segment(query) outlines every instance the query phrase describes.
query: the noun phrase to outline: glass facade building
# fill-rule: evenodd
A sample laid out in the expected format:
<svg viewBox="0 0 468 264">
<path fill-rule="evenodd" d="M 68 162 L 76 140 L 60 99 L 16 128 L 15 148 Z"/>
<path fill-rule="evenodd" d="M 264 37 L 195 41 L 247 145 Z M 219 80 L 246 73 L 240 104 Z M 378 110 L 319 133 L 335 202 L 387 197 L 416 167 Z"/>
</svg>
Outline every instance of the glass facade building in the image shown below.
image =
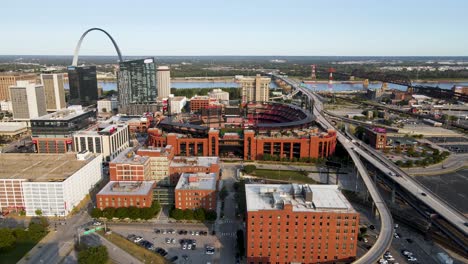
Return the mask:
<svg viewBox="0 0 468 264">
<path fill-rule="evenodd" d="M 75 104 L 85 106 L 96 104 L 98 98 L 98 94 L 96 72 L 96 66 L 69 66 L 67 69 L 68 73 L 70 92 L 70 97 L 69 104 Z"/>
<path fill-rule="evenodd" d="M 144 59 L 120 62 L 120 70 L 118 74 L 118 82 L 119 100 L 120 106 L 125 107 L 134 104 L 152 104 L 156 102 L 157 95 L 156 72 L 156 68 L 153 57 Z"/>
</svg>

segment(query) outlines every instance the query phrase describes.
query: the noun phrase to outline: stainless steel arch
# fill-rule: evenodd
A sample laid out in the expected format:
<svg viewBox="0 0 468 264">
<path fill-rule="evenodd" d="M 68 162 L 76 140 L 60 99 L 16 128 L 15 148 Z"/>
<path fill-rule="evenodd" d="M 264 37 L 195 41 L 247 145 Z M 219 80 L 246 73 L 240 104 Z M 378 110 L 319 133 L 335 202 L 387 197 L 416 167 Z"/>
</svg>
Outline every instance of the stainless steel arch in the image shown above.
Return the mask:
<svg viewBox="0 0 468 264">
<path fill-rule="evenodd" d="M 72 65 L 73 66 L 77 66 L 78 60 L 79 52 L 81 45 L 82 42 L 85 36 L 91 31 L 97 30 L 102 32 L 106 34 L 112 42 L 115 48 L 119 58 L 119 61 L 123 61 L 122 58 L 122 56 L 119 48 L 117 44 L 110 34 L 104 30 L 100 28 L 93 28 L 89 29 L 83 33 L 75 49 Z"/>
</svg>

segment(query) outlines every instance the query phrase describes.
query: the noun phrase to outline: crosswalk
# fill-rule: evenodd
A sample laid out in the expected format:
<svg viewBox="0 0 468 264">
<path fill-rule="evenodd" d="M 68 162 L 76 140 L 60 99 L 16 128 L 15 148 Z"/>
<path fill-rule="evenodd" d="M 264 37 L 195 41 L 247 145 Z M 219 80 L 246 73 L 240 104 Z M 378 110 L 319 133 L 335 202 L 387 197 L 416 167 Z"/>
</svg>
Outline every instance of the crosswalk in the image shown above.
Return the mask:
<svg viewBox="0 0 468 264">
<path fill-rule="evenodd" d="M 227 219 L 223 220 L 218 220 L 219 225 L 220 224 L 224 224 L 235 223 L 235 220 Z"/>
<path fill-rule="evenodd" d="M 221 235 L 219 236 L 223 236 L 234 237 L 236 236 L 236 232 L 223 232 L 219 234 Z"/>
</svg>

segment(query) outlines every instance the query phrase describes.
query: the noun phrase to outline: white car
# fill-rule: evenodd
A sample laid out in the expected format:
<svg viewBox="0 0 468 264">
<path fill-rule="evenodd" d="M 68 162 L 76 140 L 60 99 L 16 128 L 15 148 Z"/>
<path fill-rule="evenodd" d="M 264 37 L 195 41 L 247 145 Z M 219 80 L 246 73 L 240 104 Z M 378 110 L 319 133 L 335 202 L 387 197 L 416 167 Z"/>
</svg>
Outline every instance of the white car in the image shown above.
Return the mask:
<svg viewBox="0 0 468 264">
<path fill-rule="evenodd" d="M 143 238 L 141 236 L 138 236 L 134 239 L 134 243 L 136 243 L 140 242 Z"/>
</svg>

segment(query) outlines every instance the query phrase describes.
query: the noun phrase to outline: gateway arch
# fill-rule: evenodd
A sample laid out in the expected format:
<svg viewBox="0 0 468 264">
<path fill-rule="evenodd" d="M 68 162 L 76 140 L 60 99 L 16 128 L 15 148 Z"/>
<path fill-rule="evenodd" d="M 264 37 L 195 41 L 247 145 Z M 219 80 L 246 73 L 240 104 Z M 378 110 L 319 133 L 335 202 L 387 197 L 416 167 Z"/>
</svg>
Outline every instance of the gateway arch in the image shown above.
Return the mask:
<svg viewBox="0 0 468 264">
<path fill-rule="evenodd" d="M 79 51 L 83 40 L 88 33 L 92 31 L 100 31 L 107 35 L 112 42 L 115 48 L 119 58 L 120 63 L 122 60 L 122 56 L 119 48 L 117 44 L 110 34 L 104 30 L 100 28 L 91 28 L 84 32 L 79 40 L 75 49 L 74 54 L 72 65 L 73 66 L 77 66 L 78 62 L 79 55 Z"/>
</svg>

